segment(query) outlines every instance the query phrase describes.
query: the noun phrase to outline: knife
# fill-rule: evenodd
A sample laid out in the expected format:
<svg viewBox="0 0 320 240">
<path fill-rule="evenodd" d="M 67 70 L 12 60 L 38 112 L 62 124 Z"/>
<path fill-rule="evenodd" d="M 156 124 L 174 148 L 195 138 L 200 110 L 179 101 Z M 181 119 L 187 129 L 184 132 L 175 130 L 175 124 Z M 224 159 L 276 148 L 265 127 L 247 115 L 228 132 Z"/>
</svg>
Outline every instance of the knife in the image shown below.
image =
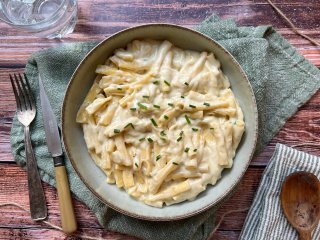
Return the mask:
<svg viewBox="0 0 320 240">
<path fill-rule="evenodd" d="M 69 184 L 62 151 L 60 135 L 56 119 L 47 96 L 39 73 L 39 78 L 40 100 L 41 103 L 44 127 L 48 149 L 52 156 L 55 169 L 56 185 L 58 193 L 59 205 L 61 216 L 61 220 L 62 228 L 65 233 L 71 233 L 77 230 L 77 224 L 76 220 L 70 192 Z"/>
</svg>

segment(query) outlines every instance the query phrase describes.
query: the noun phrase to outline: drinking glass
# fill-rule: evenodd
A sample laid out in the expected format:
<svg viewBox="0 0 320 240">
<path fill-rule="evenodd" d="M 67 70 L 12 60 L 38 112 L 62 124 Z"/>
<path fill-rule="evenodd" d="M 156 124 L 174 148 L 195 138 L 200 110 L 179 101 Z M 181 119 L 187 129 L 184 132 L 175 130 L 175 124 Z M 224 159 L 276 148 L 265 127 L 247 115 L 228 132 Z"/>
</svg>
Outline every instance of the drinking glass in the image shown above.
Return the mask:
<svg viewBox="0 0 320 240">
<path fill-rule="evenodd" d="M 0 19 L 13 27 L 21 29 L 39 37 L 56 38 L 60 38 L 69 33 L 73 32 L 77 19 L 77 0 L 0 0 Z"/>
</svg>

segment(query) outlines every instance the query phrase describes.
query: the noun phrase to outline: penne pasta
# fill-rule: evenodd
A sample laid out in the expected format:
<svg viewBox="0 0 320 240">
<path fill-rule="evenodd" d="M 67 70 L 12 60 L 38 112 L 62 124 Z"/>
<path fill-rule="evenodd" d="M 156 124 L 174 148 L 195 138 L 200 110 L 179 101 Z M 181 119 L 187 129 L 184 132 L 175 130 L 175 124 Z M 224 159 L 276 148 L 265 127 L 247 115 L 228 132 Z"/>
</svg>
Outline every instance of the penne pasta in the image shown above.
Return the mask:
<svg viewBox="0 0 320 240">
<path fill-rule="evenodd" d="M 97 77 L 77 113 L 76 121 L 82 125 L 85 140 L 89 154 L 95 163 L 106 175 L 106 182 L 124 190 L 131 196 L 151 206 L 159 207 L 193 199 L 201 192 L 205 190 L 208 184 L 215 185 L 220 178 L 223 169 L 232 167 L 235 154 L 245 130 L 245 126 L 243 114 L 238 102 L 233 93 L 228 79 L 221 70 L 220 62 L 215 57 L 213 53 L 185 50 L 175 47 L 169 41 L 145 40 L 134 40 L 124 48 L 117 49 L 112 56 L 107 59 L 104 65 L 98 65 L 96 69 Z"/>
</svg>

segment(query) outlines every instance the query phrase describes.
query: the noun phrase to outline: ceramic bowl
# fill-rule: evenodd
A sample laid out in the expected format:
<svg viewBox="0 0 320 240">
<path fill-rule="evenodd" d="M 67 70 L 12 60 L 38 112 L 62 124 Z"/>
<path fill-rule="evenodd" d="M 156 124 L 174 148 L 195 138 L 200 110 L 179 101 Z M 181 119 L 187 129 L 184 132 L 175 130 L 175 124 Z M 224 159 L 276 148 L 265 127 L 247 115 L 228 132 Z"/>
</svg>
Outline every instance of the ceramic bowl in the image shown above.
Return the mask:
<svg viewBox="0 0 320 240">
<path fill-rule="evenodd" d="M 63 139 L 67 155 L 77 173 L 88 188 L 103 202 L 115 210 L 130 216 L 142 219 L 162 221 L 182 219 L 204 211 L 213 206 L 226 197 L 240 181 L 250 163 L 256 144 L 258 124 L 257 109 L 254 95 L 248 79 L 238 63 L 226 49 L 208 37 L 196 31 L 176 25 L 162 24 L 148 24 L 127 29 L 119 32 L 105 39 L 86 55 L 75 71 L 68 86 L 63 103 L 62 114 L 62 127 Z M 111 185 L 106 182 L 106 176 L 94 162 L 88 154 L 81 125 L 76 122 L 76 114 L 94 80 L 96 66 L 103 63 L 118 48 L 124 47 L 130 42 L 136 39 L 148 39 L 168 40 L 178 47 L 191 50 L 213 52 L 221 64 L 223 71 L 230 81 L 232 89 L 244 113 L 246 130 L 238 149 L 231 169 L 225 169 L 220 180 L 214 186 L 208 185 L 207 189 L 196 197 L 193 201 L 188 201 L 161 208 L 152 207 L 132 198 L 123 190 L 118 189 L 115 185 Z"/>
</svg>

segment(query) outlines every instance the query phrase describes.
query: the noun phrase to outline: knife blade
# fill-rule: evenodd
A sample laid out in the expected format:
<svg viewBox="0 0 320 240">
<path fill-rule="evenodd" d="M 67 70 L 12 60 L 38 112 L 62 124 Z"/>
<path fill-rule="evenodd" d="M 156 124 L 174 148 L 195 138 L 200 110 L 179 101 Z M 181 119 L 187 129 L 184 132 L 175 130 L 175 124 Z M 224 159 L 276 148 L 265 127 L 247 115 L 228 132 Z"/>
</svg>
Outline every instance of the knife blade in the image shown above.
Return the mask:
<svg viewBox="0 0 320 240">
<path fill-rule="evenodd" d="M 62 155 L 62 151 L 60 135 L 57 122 L 50 103 L 45 91 L 42 81 L 39 74 L 40 103 L 41 102 L 43 120 L 44 124 L 44 128 L 46 137 L 47 145 L 49 151 L 53 157 L 63 156 Z"/>
<path fill-rule="evenodd" d="M 59 206 L 61 214 L 61 220 L 62 228 L 65 233 L 71 233 L 77 230 L 77 224 L 73 207 L 67 174 L 64 161 L 60 135 L 56 118 L 52 109 L 50 102 L 44 88 L 44 86 L 39 73 L 39 83 L 40 101 L 41 103 L 43 120 L 46 139 L 48 150 L 52 156 L 55 169 L 56 184 L 58 193 L 59 202 Z"/>
</svg>

